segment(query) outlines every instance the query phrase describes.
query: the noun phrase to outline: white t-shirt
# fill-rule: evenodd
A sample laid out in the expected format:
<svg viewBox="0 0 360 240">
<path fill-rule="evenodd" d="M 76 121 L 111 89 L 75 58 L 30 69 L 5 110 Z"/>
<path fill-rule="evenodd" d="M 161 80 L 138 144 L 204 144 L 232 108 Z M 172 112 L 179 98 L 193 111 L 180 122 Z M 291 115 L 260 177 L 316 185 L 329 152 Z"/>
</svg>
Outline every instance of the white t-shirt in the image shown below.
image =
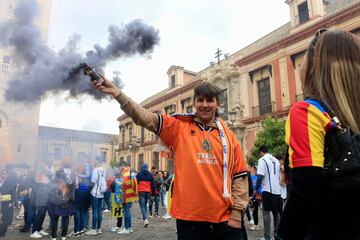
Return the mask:
<svg viewBox="0 0 360 240">
<path fill-rule="evenodd" d="M 270 154 L 268 153 L 263 156 L 263 157 L 259 159 L 258 164 L 257 170 L 257 174 L 263 175 L 264 177 L 262 181 L 262 191 L 265 191 L 274 194 L 279 195 L 281 194 L 280 187 L 280 164 L 278 160 Z"/>
<path fill-rule="evenodd" d="M 105 170 L 101 167 L 97 167 L 93 169 L 91 178 L 91 182 L 94 183 L 94 187 L 92 188 L 91 195 L 97 198 L 103 198 L 104 196 L 104 191 L 105 193 L 107 189 L 106 182 L 106 174 Z"/>
<path fill-rule="evenodd" d="M 281 198 L 284 199 L 288 198 L 287 197 L 287 187 L 282 185 L 280 185 Z"/>
</svg>

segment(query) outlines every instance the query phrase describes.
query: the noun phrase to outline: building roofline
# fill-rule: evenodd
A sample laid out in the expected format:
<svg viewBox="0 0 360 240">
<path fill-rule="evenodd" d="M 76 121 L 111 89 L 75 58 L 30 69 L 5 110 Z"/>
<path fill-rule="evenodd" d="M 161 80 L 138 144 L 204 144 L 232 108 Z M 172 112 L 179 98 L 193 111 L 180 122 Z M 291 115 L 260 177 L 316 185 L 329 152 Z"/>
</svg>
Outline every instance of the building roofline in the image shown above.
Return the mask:
<svg viewBox="0 0 360 240">
<path fill-rule="evenodd" d="M 239 66 L 248 64 L 267 55 L 280 49 L 288 46 L 299 41 L 300 40 L 312 36 L 317 30 L 321 28 L 334 26 L 337 23 L 353 18 L 354 14 L 359 13 L 360 9 L 360 1 L 354 5 L 349 6 L 342 11 L 327 15 L 325 18 L 301 31 L 287 36 L 279 41 L 274 43 L 246 56 L 239 60 L 234 63 Z M 253 43 L 254 44 L 260 40 L 268 36 L 274 32 L 274 31 Z M 236 53 L 241 53 L 242 49 Z M 286 24 L 282 26 L 283 28 Z M 252 45 L 251 43 L 248 47 Z"/>
</svg>

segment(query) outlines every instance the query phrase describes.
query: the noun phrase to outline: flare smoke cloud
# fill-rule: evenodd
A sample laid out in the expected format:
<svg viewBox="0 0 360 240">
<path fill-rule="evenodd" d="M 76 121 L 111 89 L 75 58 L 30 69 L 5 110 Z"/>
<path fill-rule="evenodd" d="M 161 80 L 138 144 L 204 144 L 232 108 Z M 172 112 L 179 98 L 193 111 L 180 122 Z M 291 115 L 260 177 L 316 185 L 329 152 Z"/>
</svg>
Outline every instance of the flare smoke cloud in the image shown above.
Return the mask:
<svg viewBox="0 0 360 240">
<path fill-rule="evenodd" d="M 88 77 L 82 74 L 81 67 L 83 63 L 91 64 L 97 71 L 102 72 L 107 63 L 122 57 L 128 57 L 137 54 L 144 55 L 149 57 L 153 50 L 155 45 L 159 44 L 160 39 L 158 30 L 153 27 L 146 24 L 140 19 L 133 21 L 120 27 L 113 25 L 109 26 L 108 44 L 105 48 L 95 43 L 93 50 L 90 50 L 83 54 L 76 49 L 81 37 L 77 34 L 72 35 L 64 48 L 56 52 L 47 46 L 34 22 L 39 13 L 39 9 L 36 0 L 19 0 L 15 9 L 15 14 L 16 18 L 0 24 L 0 47 L 12 48 L 12 57 L 17 66 L 17 71 L 10 80 L 6 92 L 6 100 L 13 101 L 31 102 L 41 100 L 48 93 L 56 93 L 69 90 L 70 96 L 76 98 L 83 94 L 87 94 L 92 96 L 96 99 L 101 99 L 105 96 L 94 89 L 91 84 Z M 124 86 L 120 79 L 115 79 L 118 86 Z"/>
</svg>

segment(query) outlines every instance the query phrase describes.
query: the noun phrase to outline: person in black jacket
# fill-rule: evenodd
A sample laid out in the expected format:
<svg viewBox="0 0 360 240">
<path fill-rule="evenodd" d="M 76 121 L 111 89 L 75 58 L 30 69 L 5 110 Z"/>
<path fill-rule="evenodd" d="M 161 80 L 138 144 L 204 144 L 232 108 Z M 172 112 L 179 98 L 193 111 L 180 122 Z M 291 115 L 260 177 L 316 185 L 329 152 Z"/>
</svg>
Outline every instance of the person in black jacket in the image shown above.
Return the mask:
<svg viewBox="0 0 360 240">
<path fill-rule="evenodd" d="M 26 174 L 19 182 L 19 191 L 20 193 L 23 197 L 24 217 L 24 225 L 20 230 L 20 232 L 29 232 L 34 219 L 35 206 L 34 205 L 34 197 L 32 191 L 32 189 L 35 184 L 35 175 L 34 171 L 31 171 Z"/>
<path fill-rule="evenodd" d="M 49 192 L 50 196 L 49 195 L 50 204 L 52 205 L 51 209 L 52 209 L 50 216 L 51 216 L 52 226 L 51 236 L 53 240 L 56 240 L 57 236 L 58 225 L 58 221 L 61 216 L 62 220 L 62 224 L 61 239 L 64 240 L 66 239 L 69 224 L 70 216 L 75 213 L 75 196 L 76 180 L 75 173 L 71 170 L 70 165 L 64 165 L 64 167 L 58 170 L 55 175 L 55 181 L 52 185 Z"/>
<path fill-rule="evenodd" d="M 17 182 L 17 178 L 11 167 L 7 164 L 6 169 L 0 171 L 0 194 L 2 195 L 1 204 L 2 216 L 2 220 L 0 224 L 0 237 L 4 237 L 7 230 L 8 226 L 12 224 L 13 216 L 13 208 L 14 204 L 13 203 L 16 190 Z"/>
</svg>

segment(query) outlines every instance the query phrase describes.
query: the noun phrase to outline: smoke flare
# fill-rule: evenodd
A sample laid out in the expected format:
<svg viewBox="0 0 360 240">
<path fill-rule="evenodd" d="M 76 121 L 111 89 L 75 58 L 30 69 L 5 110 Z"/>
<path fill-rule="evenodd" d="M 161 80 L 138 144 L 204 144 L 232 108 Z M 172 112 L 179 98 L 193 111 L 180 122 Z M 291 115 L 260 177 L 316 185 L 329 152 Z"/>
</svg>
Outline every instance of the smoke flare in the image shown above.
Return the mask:
<svg viewBox="0 0 360 240">
<path fill-rule="evenodd" d="M 42 38 L 39 29 L 35 26 L 34 21 L 39 13 L 38 6 L 36 0 L 19 0 L 15 9 L 15 19 L 0 24 L 0 47 L 8 47 L 12 49 L 12 56 L 17 65 L 17 70 L 10 80 L 4 97 L 9 101 L 31 102 L 40 100 L 45 97 L 49 93 L 57 93 L 69 90 L 70 97 L 77 98 L 85 93 L 96 99 L 101 99 L 106 96 L 93 88 L 88 78 L 82 74 L 81 70 L 83 62 L 92 65 L 95 69 L 101 73 L 108 62 L 124 57 L 129 57 L 136 54 L 144 55 L 149 57 L 153 50 L 155 45 L 159 44 L 160 39 L 158 30 L 138 19 L 119 27 L 114 25 L 109 26 L 108 44 L 105 48 L 95 43 L 93 50 L 88 50 L 85 55 L 76 50 L 81 37 L 77 34 L 72 35 L 64 48 L 57 52 L 48 47 Z M 115 79 L 117 85 L 124 86 L 119 78 Z"/>
</svg>

